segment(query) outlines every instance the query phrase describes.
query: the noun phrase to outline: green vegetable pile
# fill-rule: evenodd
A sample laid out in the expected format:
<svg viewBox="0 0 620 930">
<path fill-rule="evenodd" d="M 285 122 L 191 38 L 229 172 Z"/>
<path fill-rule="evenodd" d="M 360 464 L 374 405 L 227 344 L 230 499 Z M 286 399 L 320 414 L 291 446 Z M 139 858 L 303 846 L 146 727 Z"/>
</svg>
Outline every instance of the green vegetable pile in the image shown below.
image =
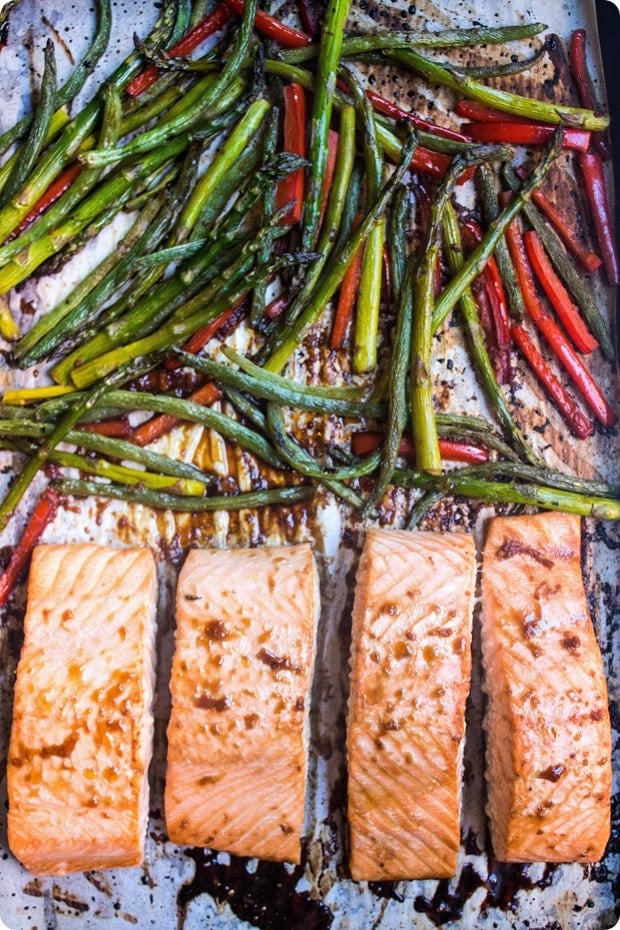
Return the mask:
<svg viewBox="0 0 620 930">
<path fill-rule="evenodd" d="M 591 436 L 595 426 L 542 360 L 523 323 L 528 319 L 549 343 L 602 429 L 613 428 L 617 418 L 584 363 L 540 301 L 518 256 L 518 224 L 524 221 L 535 231 L 575 305 L 582 339 L 613 361 L 613 339 L 574 261 L 534 198 L 563 148 L 578 145 L 587 156 L 609 121 L 594 110 L 529 99 L 485 82 L 530 68 L 545 55 L 545 45 L 531 58 L 467 69 L 439 61 L 429 49 L 502 44 L 539 35 L 543 24 L 458 30 L 347 33 L 347 0 L 329 0 L 316 35 L 289 27 L 248 0 L 224 0 L 209 11 L 204 3 L 165 2 L 155 27 L 77 113 L 67 109 L 88 79 L 92 84 L 111 32 L 110 0 L 97 0 L 97 31 L 87 55 L 59 88 L 53 44 L 47 44 L 40 90 L 34 111 L 0 136 L 0 295 L 0 329 L 19 367 L 47 366 L 54 385 L 6 392 L 0 408 L 0 447 L 21 454 L 23 464 L 0 506 L 2 529 L 37 473 L 45 470 L 58 497 L 96 495 L 186 512 L 293 504 L 310 499 L 319 485 L 370 517 L 391 485 L 423 491 L 408 521 L 413 526 L 444 494 L 529 505 L 609 519 L 620 516 L 619 489 L 550 470 L 536 455 L 517 424 L 505 388 L 512 347 L 519 346 L 575 436 Z M 219 494 L 212 475 L 147 447 L 179 422 L 200 424 L 244 448 L 277 475 L 272 486 L 241 494 Z M 60 269 L 122 211 L 133 218 L 125 238 L 52 309 L 21 334 L 9 310 L 9 291 L 33 276 Z M 481 114 L 468 135 L 405 112 L 368 88 L 356 63 L 396 65 L 427 86 L 442 85 Z M 432 371 L 434 336 L 450 320 L 465 331 L 472 365 L 495 421 L 437 411 Z M 319 320 L 322 340 L 335 305 L 331 349 L 350 376 L 344 385 L 309 386 L 291 380 L 289 364 Z M 289 432 L 287 410 L 342 418 L 360 434 L 350 448 L 329 449 L 319 457 Z M 456 186 L 474 181 L 480 194 L 475 218 L 483 227 L 474 245 L 465 244 L 466 217 L 454 197 Z M 242 320 L 252 333 L 246 356 L 216 344 Z M 501 299 L 485 326 L 481 284 L 494 266 Z M 519 175 L 513 170 L 512 138 L 534 140 L 529 169 Z M 380 333 L 394 331 L 387 360 L 378 360 Z M 608 240 L 601 249 L 612 284 L 614 252 Z M 307 29 L 317 28 L 306 0 L 300 8 Z M 137 410 L 151 415 L 139 426 L 128 417 Z M 205 170 L 205 152 L 220 141 Z M 425 218 L 413 224 L 414 202 Z M 182 386 L 189 371 L 193 394 Z M 588 251 L 593 269 L 602 262 Z M 462 466 L 445 470 L 450 458 Z"/>
</svg>

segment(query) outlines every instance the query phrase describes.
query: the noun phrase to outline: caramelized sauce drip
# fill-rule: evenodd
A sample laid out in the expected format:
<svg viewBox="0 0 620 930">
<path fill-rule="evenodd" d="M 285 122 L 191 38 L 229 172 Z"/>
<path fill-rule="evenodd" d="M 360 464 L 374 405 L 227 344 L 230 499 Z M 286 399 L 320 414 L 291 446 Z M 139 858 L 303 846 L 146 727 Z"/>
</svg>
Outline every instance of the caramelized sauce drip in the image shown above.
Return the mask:
<svg viewBox="0 0 620 930">
<path fill-rule="evenodd" d="M 195 861 L 195 874 L 192 880 L 181 887 L 177 897 L 179 928 L 183 927 L 190 903 L 201 894 L 207 893 L 219 904 L 228 904 L 237 917 L 262 930 L 329 930 L 334 918 L 328 907 L 305 891 L 297 891 L 296 887 L 304 872 L 303 864 L 292 869 L 279 863 L 259 861 L 255 871 L 248 871 L 248 859 L 231 856 L 228 865 L 218 861 L 218 854 L 208 849 L 189 848 L 185 854 Z"/>
</svg>

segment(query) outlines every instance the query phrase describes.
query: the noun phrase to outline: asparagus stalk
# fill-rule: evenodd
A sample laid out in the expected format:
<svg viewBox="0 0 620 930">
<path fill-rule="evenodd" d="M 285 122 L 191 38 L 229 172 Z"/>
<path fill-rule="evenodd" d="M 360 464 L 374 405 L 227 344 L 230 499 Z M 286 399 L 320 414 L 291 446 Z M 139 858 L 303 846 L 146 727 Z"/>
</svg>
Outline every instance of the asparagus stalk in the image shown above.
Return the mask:
<svg viewBox="0 0 620 930">
<path fill-rule="evenodd" d="M 0 266 L 23 251 L 33 242 L 44 234 L 58 225 L 97 183 L 102 171 L 98 170 L 83 171 L 73 180 L 68 189 L 58 201 L 22 233 L 16 236 L 0 247 Z M 120 127 L 121 105 L 119 93 L 112 85 L 106 85 L 103 93 L 104 111 L 99 141 L 101 147 L 113 146 L 119 137 Z"/>
<path fill-rule="evenodd" d="M 18 254 L 10 263 L 0 270 L 0 294 L 5 293 L 27 278 L 51 256 L 56 254 L 105 212 L 110 208 L 115 215 L 129 198 L 137 183 L 151 172 L 177 156 L 187 145 L 189 140 L 188 136 L 180 136 L 154 152 L 146 156 L 142 163 L 132 168 L 122 170 L 106 179 L 103 184 L 84 200 L 61 226 L 40 237 L 27 249 L 25 254 Z"/>
<path fill-rule="evenodd" d="M 558 274 L 578 304 L 589 326 L 596 337 L 603 353 L 609 361 L 614 361 L 616 355 L 613 341 L 608 324 L 599 311 L 593 296 L 581 273 L 577 271 L 556 233 L 545 220 L 536 206 L 530 201 L 524 207 L 525 216 L 540 238 Z M 519 180 L 509 166 L 505 166 L 504 175 L 511 188 L 515 191 L 519 191 Z"/>
<path fill-rule="evenodd" d="M 522 185 L 516 195 L 491 225 L 483 239 L 444 290 L 436 303 L 433 318 L 433 327 L 435 331 L 440 327 L 459 300 L 463 292 L 479 274 L 508 226 L 521 211 L 529 199 L 533 190 L 542 182 L 561 150 L 562 142 L 562 131 L 558 129 L 551 140 L 543 157 L 529 177 Z"/>
<path fill-rule="evenodd" d="M 79 286 L 54 311 L 54 320 L 46 326 L 46 338 L 38 343 L 36 353 L 30 353 L 31 357 L 41 358 L 49 354 L 63 339 L 68 325 L 75 331 L 87 320 L 97 319 L 105 302 L 124 284 L 130 286 L 131 274 L 136 258 L 161 241 L 173 224 L 194 183 L 198 171 L 199 146 L 195 144 L 188 149 L 178 180 L 172 190 L 148 201 L 136 220 L 131 232 L 107 260 L 99 265 L 93 280 L 90 276 L 83 287 Z"/>
<path fill-rule="evenodd" d="M 19 157 L 15 162 L 3 188 L 0 198 L 0 206 L 8 202 L 21 188 L 34 166 L 45 144 L 49 133 L 55 102 L 57 73 L 53 41 L 48 40 L 44 49 L 45 63 L 38 103 L 34 111 L 30 131 Z"/>
<path fill-rule="evenodd" d="M 387 489 L 395 467 L 403 434 L 407 423 L 407 382 L 409 369 L 413 311 L 413 278 L 415 271 L 416 258 L 413 254 L 407 262 L 404 230 L 408 208 L 408 194 L 405 188 L 400 188 L 396 193 L 390 219 L 390 233 L 389 237 L 394 275 L 393 285 L 397 303 L 396 325 L 389 371 L 389 393 L 386 437 L 381 449 L 380 468 L 375 486 L 365 505 L 364 512 L 368 516 L 377 505 Z"/>
<path fill-rule="evenodd" d="M 227 139 L 194 189 L 186 204 L 180 217 L 177 240 L 180 244 L 185 241 L 194 227 L 204 206 L 224 180 L 225 176 L 245 150 L 252 138 L 258 131 L 270 107 L 268 101 L 261 99 L 253 102 Z"/>
<path fill-rule="evenodd" d="M 500 44 L 534 37 L 549 28 L 540 22 L 506 27 L 475 27 L 467 29 L 447 29 L 436 31 L 427 30 L 406 32 L 391 30 L 384 30 L 371 35 L 345 35 L 342 43 L 341 58 L 352 57 L 386 49 L 418 47 L 437 48 L 476 46 L 483 44 Z M 295 64 L 313 59 L 318 55 L 317 46 L 311 46 L 283 50 L 282 55 L 283 60 Z"/>
<path fill-rule="evenodd" d="M 412 431 L 418 467 L 423 471 L 437 474 L 441 472 L 441 459 L 433 403 L 433 389 L 431 372 L 435 267 L 440 253 L 441 231 L 444 214 L 457 179 L 466 167 L 510 154 L 505 149 L 480 147 L 467 154 L 457 156 L 451 165 L 432 205 L 421 258 L 417 267 L 413 296 L 416 313 L 412 329 L 411 352 L 411 411 Z"/>
<path fill-rule="evenodd" d="M 349 10 L 350 0 L 328 0 L 321 36 L 310 131 L 309 166 L 307 177 L 307 185 L 303 219 L 302 246 L 307 251 L 314 250 L 318 239 L 320 208 L 320 197 L 327 160 L 327 149 L 328 135 L 331 119 L 338 64 L 340 60 L 344 29 Z"/>
<path fill-rule="evenodd" d="M 472 78 L 459 76 L 455 71 L 423 56 L 412 49 L 386 49 L 383 54 L 388 58 L 403 64 L 432 83 L 442 85 L 504 112 L 555 125 L 562 124 L 567 126 L 595 131 L 604 130 L 609 124 L 609 116 L 599 116 L 590 110 L 542 101 L 518 95 L 485 85 Z"/>
<path fill-rule="evenodd" d="M 608 520 L 618 520 L 620 516 L 620 499 L 613 497 L 601 497 L 527 483 L 505 483 L 483 479 L 470 475 L 469 469 L 465 468 L 444 475 L 438 476 L 421 472 L 398 470 L 394 473 L 393 479 L 395 484 L 401 487 L 417 488 L 496 503 L 507 503 L 531 505 L 549 510 L 557 510 L 582 516 Z"/>
<path fill-rule="evenodd" d="M 82 497 L 92 496 L 117 499 L 149 506 L 155 509 L 171 510 L 177 512 L 194 512 L 199 513 L 219 511 L 236 511 L 267 506 L 290 506 L 311 500 L 315 490 L 309 486 L 281 487 L 232 495 L 195 498 L 138 488 L 129 488 L 108 483 L 70 480 L 54 482 L 54 486 L 61 494 Z"/>
<path fill-rule="evenodd" d="M 63 87 L 56 91 L 54 102 L 55 112 L 52 118 L 52 128 L 60 113 L 64 113 L 62 108 L 76 97 L 90 74 L 94 71 L 99 60 L 106 49 L 109 41 L 111 28 L 111 7 L 110 0 L 96 0 L 97 23 L 94 38 L 84 57 L 75 69 Z M 12 127 L 0 135 L 0 153 L 4 154 L 13 143 L 27 132 L 33 120 L 33 114 L 28 114 Z M 60 128 L 65 125 L 69 119 L 65 116 L 63 121 L 53 129 L 53 137 Z"/>
<path fill-rule="evenodd" d="M 213 115 L 221 112 L 220 107 L 227 109 L 238 96 L 241 85 L 235 83 L 250 48 L 254 20 L 257 7 L 257 0 L 246 0 L 238 38 L 235 47 L 219 75 L 213 80 L 210 74 L 205 80 L 206 86 L 195 104 L 187 108 L 183 107 L 179 113 L 175 113 L 173 109 L 162 123 L 141 134 L 121 148 L 113 151 L 94 150 L 80 157 L 88 164 L 101 167 L 159 147 L 179 133 L 191 129 L 197 122 L 206 118 L 210 108 L 215 108 Z"/>
<path fill-rule="evenodd" d="M 525 459 L 532 464 L 536 464 L 538 460 L 513 419 L 501 387 L 497 380 L 479 321 L 477 307 L 470 288 L 466 287 L 461 296 L 459 304 L 465 325 L 477 373 L 489 402 L 504 431 L 514 446 Z M 462 243 L 458 220 L 454 207 L 450 203 L 444 212 L 443 227 L 448 264 L 453 274 L 458 273 L 464 262 Z"/>
<path fill-rule="evenodd" d="M 525 305 L 505 239 L 503 235 L 497 242 L 495 249 L 495 255 L 507 295 L 511 314 L 515 320 L 520 321 L 525 317 Z M 499 202 L 492 173 L 488 166 L 482 165 L 477 171 L 478 189 L 481 197 L 483 212 L 488 225 L 498 219 L 500 211 Z"/>
<path fill-rule="evenodd" d="M 26 184 L 16 196 L 0 210 L 0 241 L 4 241 L 31 210 L 37 201 L 65 166 L 75 157 L 84 141 L 93 129 L 100 114 L 102 100 L 98 95 L 68 124 L 62 134 L 53 145 L 48 148 L 31 174 Z M 121 89 L 136 71 L 138 67 L 138 56 L 132 53 L 119 67 L 108 81 L 117 89 Z M 155 41 L 166 36 L 170 28 L 169 17 L 169 8 L 165 7 L 162 16 L 151 33 L 151 38 Z"/>
<path fill-rule="evenodd" d="M 319 282 L 311 294 L 303 310 L 284 334 L 273 340 L 271 353 L 264 366 L 267 370 L 278 373 L 284 367 L 305 331 L 318 319 L 340 283 L 353 256 L 366 240 L 372 228 L 381 217 L 389 202 L 393 193 L 407 169 L 417 142 L 416 135 L 412 132 L 405 146 L 402 162 L 382 188 L 377 199 L 366 214 L 346 245 L 330 262 Z"/>
<path fill-rule="evenodd" d="M 357 301 L 357 311 L 354 323 L 353 354 L 353 370 L 358 373 L 370 371 L 376 367 L 385 231 L 385 223 L 382 217 L 369 233 L 363 255 Z M 364 157 L 366 169 L 366 195 L 369 203 L 375 199 L 382 183 L 384 166 L 376 128 L 374 114 L 359 77 L 353 69 L 344 66 L 340 69 L 353 93 L 356 107 L 364 133 Z"/>
</svg>

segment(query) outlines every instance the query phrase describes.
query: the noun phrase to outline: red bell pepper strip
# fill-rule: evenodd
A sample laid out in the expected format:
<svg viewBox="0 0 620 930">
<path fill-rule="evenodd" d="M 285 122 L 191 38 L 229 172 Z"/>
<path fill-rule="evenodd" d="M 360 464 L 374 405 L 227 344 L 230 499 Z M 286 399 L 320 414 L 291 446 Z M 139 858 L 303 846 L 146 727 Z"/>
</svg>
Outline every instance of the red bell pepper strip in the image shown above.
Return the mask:
<svg viewBox="0 0 620 930">
<path fill-rule="evenodd" d="M 384 295 L 386 303 L 390 303 L 393 299 L 393 279 L 392 266 L 389 248 L 384 245 L 383 254 L 383 279 Z"/>
<path fill-rule="evenodd" d="M 406 120 L 416 128 L 440 137 L 462 142 L 469 142 L 468 137 L 461 132 L 451 128 L 438 125 L 405 110 L 371 90 L 367 90 L 366 95 L 376 111 L 397 121 Z"/>
<path fill-rule="evenodd" d="M 305 32 L 315 39 L 319 37 L 321 29 L 321 24 L 313 0 L 299 0 L 299 9 L 300 15 L 304 28 Z"/>
<path fill-rule="evenodd" d="M 599 246 L 609 282 L 614 287 L 620 286 L 620 271 L 614 226 L 614 219 L 610 208 L 603 160 L 598 152 L 591 151 L 578 154 L 578 161 L 583 176 L 586 195 L 590 208 Z"/>
<path fill-rule="evenodd" d="M 59 500 L 59 495 L 53 488 L 47 488 L 38 500 L 22 534 L 21 538 L 13 549 L 9 563 L 6 569 L 0 577 L 0 605 L 4 605 L 14 589 L 34 547 L 48 524 L 53 520 L 58 508 Z"/>
<path fill-rule="evenodd" d="M 506 296 L 500 272 L 495 259 L 492 255 L 476 282 L 472 286 L 480 312 L 481 323 L 489 341 L 489 351 L 497 379 L 502 385 L 510 382 L 510 322 Z M 465 242 L 471 249 L 480 243 L 483 237 L 482 228 L 474 221 L 470 219 L 462 225 Z"/>
<path fill-rule="evenodd" d="M 235 304 L 230 307 L 210 323 L 201 329 L 196 331 L 186 342 L 183 347 L 184 351 L 193 354 L 198 354 L 207 343 L 234 317 L 238 325 L 246 311 L 246 306 L 247 296 L 244 296 Z M 169 370 L 175 370 L 180 367 L 179 363 L 172 358 L 165 363 L 165 367 Z"/>
<path fill-rule="evenodd" d="M 588 249 L 578 240 L 572 227 L 558 208 L 541 189 L 537 187 L 532 194 L 532 200 L 548 219 L 563 242 L 566 248 L 590 274 L 595 271 L 602 265 L 602 259 L 593 252 Z M 522 181 L 527 177 L 527 172 L 520 168 L 516 172 Z"/>
<path fill-rule="evenodd" d="M 280 20 L 259 9 L 256 14 L 255 21 L 255 27 L 258 31 L 267 36 L 286 48 L 300 48 L 315 44 L 312 37 L 300 31 L 286 25 Z M 243 15 L 244 0 L 225 0 L 228 7 L 238 15 Z"/>
<path fill-rule="evenodd" d="M 226 25 L 233 16 L 225 4 L 221 3 L 216 6 L 212 13 L 207 16 L 200 22 L 185 36 L 164 53 L 165 58 L 175 58 L 186 57 L 211 35 L 218 31 Z M 137 97 L 156 82 L 162 71 L 154 65 L 150 65 L 130 82 L 126 88 L 126 93 L 133 98 Z"/>
<path fill-rule="evenodd" d="M 117 419 L 109 419 L 93 423 L 81 425 L 80 429 L 84 431 L 110 437 L 126 439 L 132 435 L 132 429 L 128 417 L 124 416 Z"/>
<path fill-rule="evenodd" d="M 270 302 L 265 309 L 265 317 L 270 320 L 276 319 L 286 310 L 289 305 L 289 299 L 286 294 L 281 294 Z"/>
<path fill-rule="evenodd" d="M 511 377 L 510 353 L 508 347 L 502 347 L 498 346 L 495 318 L 496 312 L 494 308 L 492 292 L 480 276 L 472 285 L 472 291 L 476 304 L 480 323 L 486 337 L 487 347 L 497 381 L 501 384 L 509 384 Z"/>
<path fill-rule="evenodd" d="M 58 200 L 68 189 L 84 167 L 78 162 L 74 162 L 58 176 L 32 208 L 26 215 L 21 222 L 6 240 L 8 242 L 12 240 L 22 233 L 30 224 L 41 215 Z"/>
<path fill-rule="evenodd" d="M 543 146 L 548 142 L 554 131 L 554 127 L 542 124 L 508 120 L 501 121 L 473 122 L 463 124 L 461 128 L 471 140 L 481 143 L 503 143 L 530 146 Z M 585 152 L 589 147 L 591 139 L 591 133 L 586 130 L 566 128 L 563 133 L 563 148 Z"/>
<path fill-rule="evenodd" d="M 538 297 L 523 240 L 520 223 L 516 219 L 507 229 L 506 236 L 511 256 L 523 295 L 526 308 L 531 319 L 553 350 L 562 365 L 596 417 L 603 426 L 611 428 L 617 421 L 617 416 L 604 397 L 599 386 L 575 351 L 562 331 L 544 309 Z"/>
<path fill-rule="evenodd" d="M 510 325 L 507 301 L 501 275 L 495 257 L 491 255 L 481 275 L 491 299 L 491 306 L 493 310 L 497 341 L 499 347 L 508 347 L 510 342 Z M 483 238 L 483 232 L 479 225 L 473 220 L 468 220 L 463 226 L 463 230 L 467 237 L 474 246 L 479 244 Z"/>
<path fill-rule="evenodd" d="M 578 29 L 573 32 L 570 47 L 570 60 L 572 74 L 576 84 L 581 103 L 584 107 L 593 110 L 598 109 L 587 67 L 586 58 L 586 30 Z M 592 137 L 592 143 L 604 160 L 610 159 L 611 153 L 607 133 L 595 132 Z"/>
<path fill-rule="evenodd" d="M 139 446 L 145 446 L 153 442 L 170 431 L 181 422 L 178 417 L 168 414 L 161 414 L 150 419 L 133 430 L 131 440 Z M 209 406 L 222 397 L 222 392 L 216 384 L 209 382 L 190 395 L 188 399 L 204 406 Z"/>
<path fill-rule="evenodd" d="M 305 158 L 307 151 L 306 139 L 307 117 L 306 94 L 304 88 L 295 82 L 284 86 L 283 93 L 284 100 L 283 143 L 285 151 Z M 276 190 L 275 206 L 278 211 L 290 204 L 282 223 L 286 225 L 296 225 L 301 219 L 304 204 L 305 174 L 303 167 L 290 174 L 278 183 Z"/>
<path fill-rule="evenodd" d="M 524 242 L 530 263 L 549 300 L 563 324 L 577 349 L 583 353 L 589 353 L 598 347 L 598 342 L 590 333 L 576 306 L 555 271 L 536 232 L 530 230 L 524 234 Z"/>
<path fill-rule="evenodd" d="M 331 349 L 338 350 L 343 348 L 347 334 L 353 318 L 356 303 L 363 260 L 364 248 L 360 247 L 351 261 L 341 283 L 338 301 L 333 321 L 329 344 Z M 354 223 L 354 228 L 358 226 L 362 216 L 357 216 Z"/>
<path fill-rule="evenodd" d="M 558 209 L 541 190 L 537 188 L 532 195 L 532 199 L 536 205 L 547 217 L 562 240 L 567 249 L 580 263 L 588 272 L 593 273 L 601 266 L 602 260 L 598 255 L 585 247 L 576 237 L 572 228 Z"/>
<path fill-rule="evenodd" d="M 497 110 L 487 105 L 477 101 L 462 98 L 458 100 L 454 106 L 454 111 L 457 115 L 474 122 L 490 122 L 501 123 L 506 121 L 507 115 L 505 112 Z M 510 115 L 510 121 L 525 123 L 533 122 L 525 116 Z"/>
<path fill-rule="evenodd" d="M 488 461 L 488 451 L 483 448 L 469 443 L 440 439 L 439 444 L 442 459 L 448 461 L 459 461 L 474 464 L 481 464 Z M 351 443 L 353 453 L 361 457 L 369 455 L 378 448 L 383 438 L 381 433 L 370 431 L 353 433 Z M 415 448 L 411 437 L 403 437 L 400 445 L 399 454 L 404 457 L 413 457 L 415 453 Z"/>
<path fill-rule="evenodd" d="M 573 434 L 582 440 L 593 434 L 594 428 L 592 423 L 584 414 L 575 401 L 568 393 L 537 349 L 526 330 L 519 324 L 513 324 L 511 331 L 513 340 L 552 400 Z"/>
<path fill-rule="evenodd" d="M 411 169 L 436 178 L 443 178 L 451 163 L 451 157 L 444 154 L 432 151 L 422 146 L 418 146 L 415 151 L 410 164 Z M 465 175 L 472 173 L 466 170 L 460 180 L 466 180 Z"/>
</svg>

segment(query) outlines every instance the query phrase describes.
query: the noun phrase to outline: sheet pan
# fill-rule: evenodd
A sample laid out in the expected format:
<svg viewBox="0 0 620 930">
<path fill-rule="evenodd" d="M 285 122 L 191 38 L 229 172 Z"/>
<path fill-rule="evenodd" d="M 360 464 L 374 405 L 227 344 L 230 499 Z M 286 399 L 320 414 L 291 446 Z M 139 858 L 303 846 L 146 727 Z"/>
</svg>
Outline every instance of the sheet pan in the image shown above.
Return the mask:
<svg viewBox="0 0 620 930">
<path fill-rule="evenodd" d="M 502 865 L 489 858 L 484 814 L 482 708 L 479 654 L 475 657 L 465 764 L 463 839 L 457 877 L 449 882 L 354 883 L 346 875 L 345 769 L 342 751 L 348 687 L 348 651 L 353 581 L 364 528 L 328 494 L 319 494 L 315 503 L 279 513 L 220 514 L 199 519 L 152 513 L 143 507 L 87 501 L 63 510 L 45 532 L 44 542 L 89 541 L 119 545 L 150 545 L 157 555 L 160 576 L 158 689 L 156 707 L 156 752 L 151 772 L 152 798 L 145 865 L 139 868 L 39 880 L 28 874 L 11 855 L 6 844 L 5 763 L 14 669 L 20 646 L 24 595 L 0 613 L 0 918 L 9 930 L 69 930 L 77 925 L 87 930 L 101 930 L 112 920 L 119 926 L 227 930 L 251 927 L 304 930 L 430 930 L 437 927 L 489 930 L 603 930 L 615 924 L 620 891 L 619 761 L 616 750 L 615 827 L 607 855 L 599 865 Z M 168 714 L 167 682 L 173 635 L 172 603 L 176 574 L 188 546 L 241 546 L 311 540 L 321 564 L 323 604 L 312 706 L 312 740 L 303 863 L 298 867 L 243 860 L 206 850 L 178 849 L 167 840 L 162 815 L 165 728 Z M 24 0 L 9 18 L 9 43 L 0 55 L 1 130 L 29 103 L 32 73 L 41 76 L 43 40 L 52 32 L 56 40 L 61 73 L 85 51 L 92 28 L 92 11 L 86 2 Z M 471 6 L 464 0 L 383 3 L 360 0 L 350 21 L 367 26 L 407 22 L 414 28 L 424 23 L 470 25 L 475 22 L 508 23 L 540 18 L 563 37 L 583 24 L 592 40 L 596 35 L 594 0 L 486 0 Z M 619 726 L 617 555 L 620 539 L 617 526 L 585 523 L 584 563 L 591 606 L 608 673 L 613 720 Z M 618 480 L 616 437 L 598 435 L 585 445 L 568 444 L 554 416 L 546 426 L 544 397 L 526 381 L 515 386 L 515 399 L 523 404 L 522 422 L 552 466 L 566 465 L 580 474 Z M 12 300 L 18 316 L 37 315 L 57 300 L 122 230 L 122 220 L 58 276 L 27 285 Z M 172 442 L 185 461 L 207 461 L 237 478 L 241 487 L 251 479 L 250 461 L 194 427 L 181 430 Z M 467 373 L 462 347 L 450 332 L 437 356 L 437 378 L 444 383 L 453 409 L 475 412 L 483 406 Z M 155 3 L 115 0 L 111 48 L 95 77 L 108 73 L 130 49 L 133 31 L 143 36 L 156 15 Z M 473 531 L 480 541 L 492 507 L 449 501 L 428 524 Z M 411 498 L 395 491 L 382 511 L 382 523 L 399 526 Z M 312 348 L 299 363 L 298 377 L 319 377 L 326 372 L 326 354 Z M 18 373 L 0 362 L 0 386 L 42 383 L 44 371 Z M 373 75 L 384 94 L 403 95 L 410 89 L 388 72 Z M 417 107 L 441 109 L 441 99 L 423 92 L 415 96 Z M 0 541 L 4 547 L 12 544 L 21 524 L 19 514 Z M 18 464 L 4 457 L 3 484 Z M 601 80 L 600 54 L 593 42 L 593 68 Z M 612 295 L 602 290 L 599 301 L 611 309 Z M 611 389 L 609 369 L 597 371 Z M 554 79 L 553 68 L 536 79 Z M 330 422 L 322 439 L 337 429 Z"/>
</svg>

